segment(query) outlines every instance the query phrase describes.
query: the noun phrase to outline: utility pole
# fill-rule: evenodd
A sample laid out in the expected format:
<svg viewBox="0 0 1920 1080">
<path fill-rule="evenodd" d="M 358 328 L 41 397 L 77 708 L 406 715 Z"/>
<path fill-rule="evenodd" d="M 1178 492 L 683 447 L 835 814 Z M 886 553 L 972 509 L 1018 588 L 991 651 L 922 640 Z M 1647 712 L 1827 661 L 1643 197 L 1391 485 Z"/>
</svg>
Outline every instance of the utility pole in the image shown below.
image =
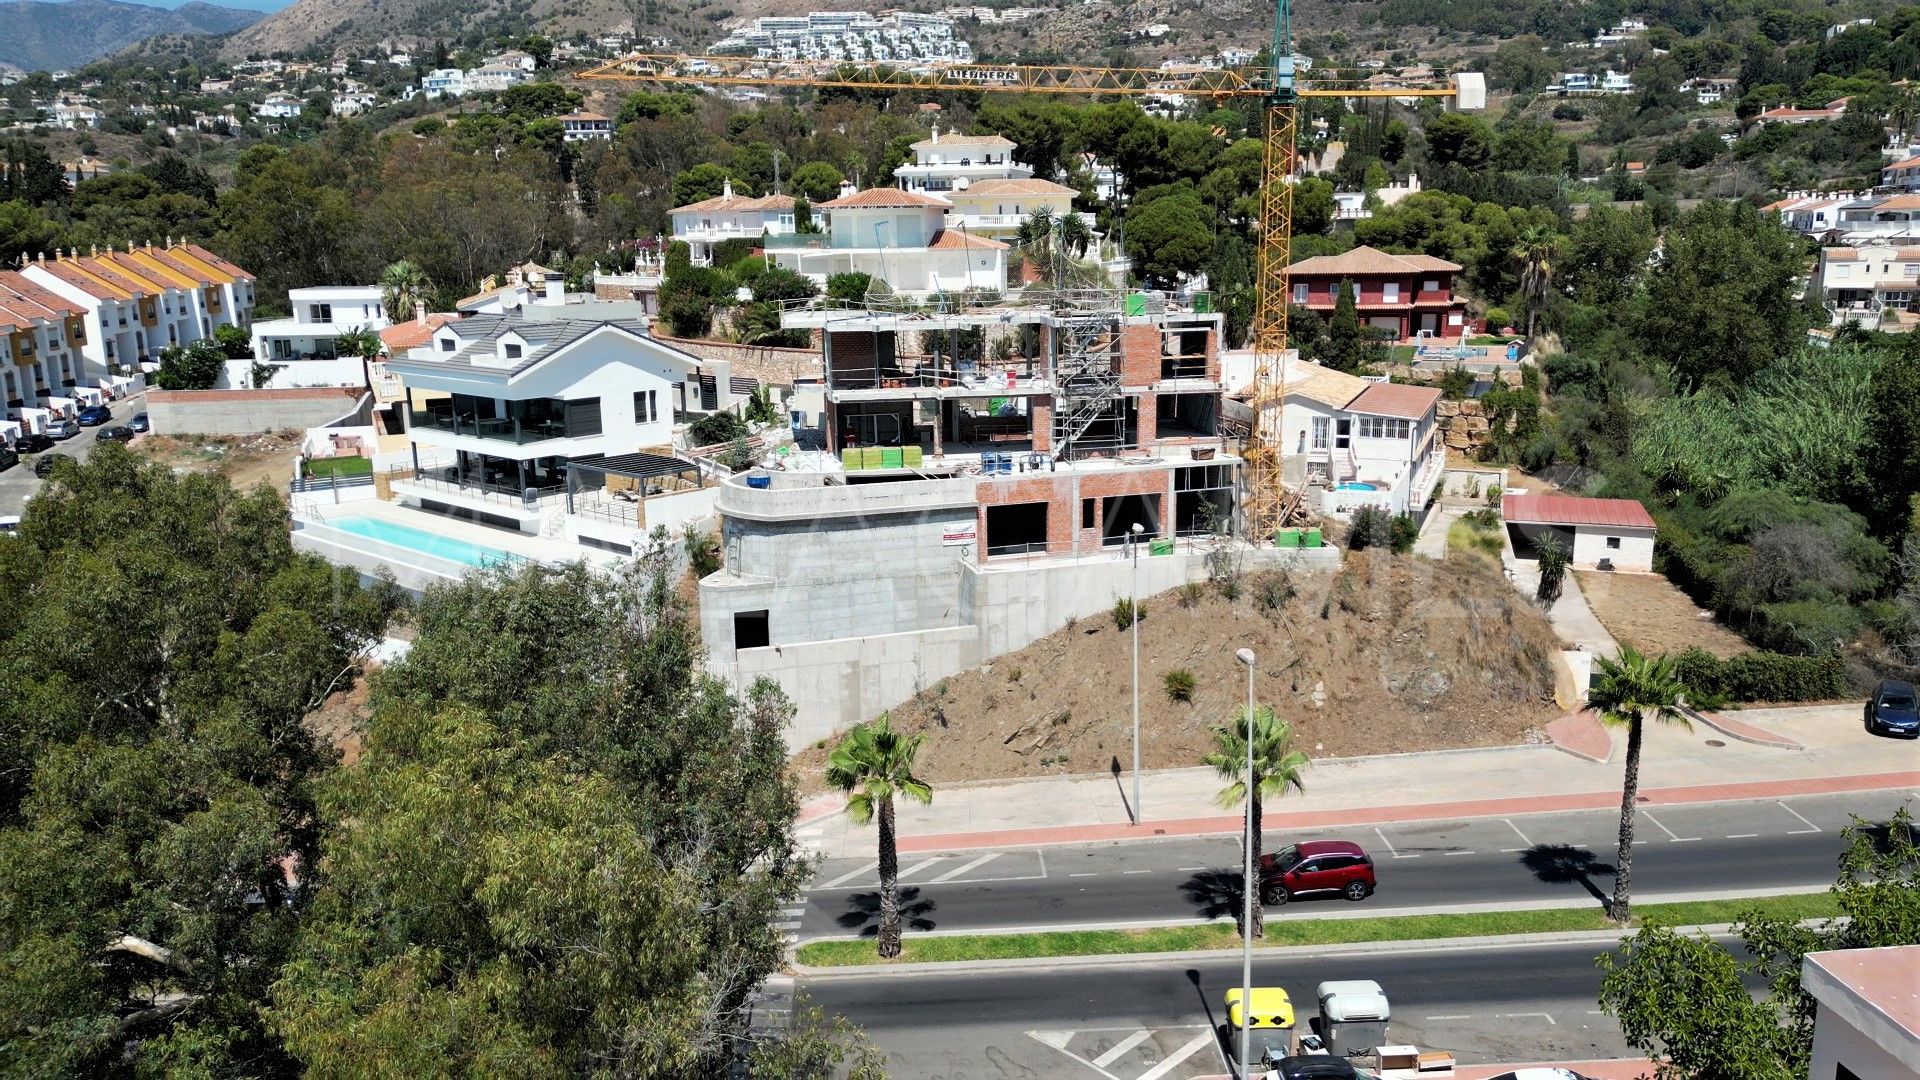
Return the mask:
<svg viewBox="0 0 1920 1080">
<path fill-rule="evenodd" d="M 1137 580 L 1138 570 L 1138 544 L 1145 527 L 1137 521 L 1131 526 L 1128 544 L 1131 562 L 1130 579 L 1131 606 L 1132 694 L 1132 774 L 1133 818 L 1135 825 L 1139 824 L 1144 820 L 1141 787 L 1140 692 L 1139 683 L 1139 625 L 1141 617 Z"/>
</svg>

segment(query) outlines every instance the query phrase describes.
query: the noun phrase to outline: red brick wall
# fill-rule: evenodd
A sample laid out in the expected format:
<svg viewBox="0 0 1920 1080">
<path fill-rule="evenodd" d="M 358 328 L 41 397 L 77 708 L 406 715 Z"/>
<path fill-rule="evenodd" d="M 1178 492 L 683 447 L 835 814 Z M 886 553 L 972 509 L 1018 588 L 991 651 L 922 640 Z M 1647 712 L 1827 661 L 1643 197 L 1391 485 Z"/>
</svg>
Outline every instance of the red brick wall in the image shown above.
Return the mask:
<svg viewBox="0 0 1920 1080">
<path fill-rule="evenodd" d="M 1034 451 L 1048 454 L 1051 450 L 1051 429 L 1052 409 L 1050 399 L 1033 398 L 1030 405 L 1031 421 L 1031 434 Z"/>
<path fill-rule="evenodd" d="M 1150 385 L 1160 381 L 1161 361 L 1161 331 L 1158 326 L 1149 324 L 1123 326 L 1121 335 L 1122 355 L 1121 368 L 1123 385 L 1130 386 Z"/>
<path fill-rule="evenodd" d="M 1073 553 L 1076 543 L 1083 554 L 1101 549 L 1100 524 L 1105 519 L 1105 500 L 1130 495 L 1159 495 L 1162 535 L 1171 535 L 1173 512 L 1173 469 L 1169 467 L 1154 469 L 1135 469 L 1080 474 L 1076 493 L 1075 475 L 1068 473 L 1016 476 L 1003 480 L 982 481 L 975 487 L 979 507 L 977 524 L 983 547 L 992 540 L 987 531 L 987 506 L 1047 502 L 1048 552 L 1059 554 Z M 1095 499 L 1094 529 L 1081 530 L 1081 501 Z"/>
<path fill-rule="evenodd" d="M 871 379 L 875 375 L 876 359 L 874 335 L 867 333 L 837 333 L 831 335 L 830 348 L 832 375 L 847 374 Z"/>
<path fill-rule="evenodd" d="M 1136 445 L 1142 447 L 1150 446 L 1157 440 L 1157 393 L 1148 392 L 1138 396 L 1137 415 Z"/>
</svg>

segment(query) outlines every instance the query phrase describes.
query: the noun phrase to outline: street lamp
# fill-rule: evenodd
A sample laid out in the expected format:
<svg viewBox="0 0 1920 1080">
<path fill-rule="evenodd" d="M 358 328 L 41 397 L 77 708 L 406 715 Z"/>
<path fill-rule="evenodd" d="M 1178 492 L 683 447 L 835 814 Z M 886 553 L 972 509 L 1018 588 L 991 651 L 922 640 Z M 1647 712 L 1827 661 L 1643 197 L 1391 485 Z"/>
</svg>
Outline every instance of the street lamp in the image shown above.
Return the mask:
<svg viewBox="0 0 1920 1080">
<path fill-rule="evenodd" d="M 1138 543 L 1145 526 L 1137 520 L 1130 528 L 1128 546 L 1131 559 L 1130 582 L 1131 601 L 1132 697 L 1132 746 L 1133 818 L 1136 825 L 1143 821 L 1141 785 L 1140 702 L 1139 677 L 1139 633 L 1140 613 L 1137 584 Z"/>
<path fill-rule="evenodd" d="M 1252 927 L 1255 874 L 1251 808 L 1254 795 L 1254 771 L 1253 734 L 1255 653 L 1250 649 L 1242 648 L 1236 651 L 1236 658 L 1247 667 L 1246 725 L 1243 733 L 1247 749 L 1247 762 L 1244 873 L 1243 884 L 1244 908 L 1242 928 L 1243 944 L 1243 965 L 1241 1055 L 1241 1076 L 1246 1077 L 1250 1068 L 1252 963 Z"/>
</svg>

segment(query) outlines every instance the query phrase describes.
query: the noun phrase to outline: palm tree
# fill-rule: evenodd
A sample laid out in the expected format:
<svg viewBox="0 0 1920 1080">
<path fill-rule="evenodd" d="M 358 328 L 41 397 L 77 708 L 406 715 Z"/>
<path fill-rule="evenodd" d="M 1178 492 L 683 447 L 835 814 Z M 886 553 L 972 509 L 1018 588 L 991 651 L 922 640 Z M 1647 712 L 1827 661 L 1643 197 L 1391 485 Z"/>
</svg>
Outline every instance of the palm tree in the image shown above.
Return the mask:
<svg viewBox="0 0 1920 1080">
<path fill-rule="evenodd" d="M 339 352 L 358 357 L 362 360 L 364 386 L 370 393 L 373 389 L 371 374 L 371 362 L 384 354 L 384 344 L 377 333 L 364 327 L 358 327 L 336 336 L 335 347 Z"/>
<path fill-rule="evenodd" d="M 1555 271 L 1554 260 L 1557 254 L 1558 238 L 1552 230 L 1535 224 L 1520 234 L 1510 254 L 1521 263 L 1520 287 L 1527 300 L 1527 336 L 1529 341 L 1533 340 L 1539 311 L 1546 303 Z"/>
<path fill-rule="evenodd" d="M 410 261 L 403 259 L 387 266 L 382 272 L 379 281 L 384 306 L 390 321 L 401 322 L 414 317 L 417 306 L 425 303 L 434 286 L 422 269 Z"/>
<path fill-rule="evenodd" d="M 1085 217 L 1077 213 L 1068 213 L 1058 219 L 1059 245 L 1068 257 L 1075 259 L 1082 258 L 1090 248 L 1094 239 L 1092 230 Z"/>
<path fill-rule="evenodd" d="M 1677 673 L 1675 659 L 1665 655 L 1647 657 L 1629 645 L 1621 645 L 1618 657 L 1596 657 L 1599 671 L 1589 690 L 1588 707 L 1596 711 L 1602 723 L 1610 727 L 1623 726 L 1628 730 L 1614 895 L 1608 908 L 1609 918 L 1623 925 L 1630 917 L 1630 873 L 1643 728 L 1647 720 L 1672 723 L 1689 730 L 1691 725 L 1679 710 L 1685 687 Z"/>
<path fill-rule="evenodd" d="M 902 735 L 891 730 L 889 715 L 884 713 L 874 721 L 851 729 L 830 754 L 825 772 L 827 782 L 848 795 L 846 812 L 856 823 L 865 824 L 879 814 L 880 923 L 878 930 L 878 955 L 882 958 L 898 957 L 901 950 L 901 925 L 897 891 L 897 862 L 894 797 L 896 792 L 924 804 L 931 802 L 932 787 L 912 773 L 915 757 L 925 738 L 924 734 Z"/>
<path fill-rule="evenodd" d="M 1247 800 L 1246 826 L 1252 838 L 1256 880 L 1242 886 L 1253 890 L 1251 929 L 1242 927 L 1254 937 L 1263 936 L 1264 917 L 1258 879 L 1261 854 L 1262 801 L 1267 797 L 1279 798 L 1289 792 L 1305 790 L 1301 774 L 1310 763 L 1306 754 L 1293 748 L 1291 725 L 1277 718 L 1272 706 L 1261 705 L 1254 712 L 1252 725 L 1254 786 L 1251 800 L 1247 799 L 1248 720 L 1245 706 L 1236 710 L 1234 722 L 1214 727 L 1215 751 L 1204 756 L 1203 763 L 1216 769 L 1221 777 L 1230 781 L 1220 792 L 1216 801 L 1227 809 Z"/>
<path fill-rule="evenodd" d="M 1044 274 L 1050 273 L 1055 240 L 1056 220 L 1050 208 L 1042 207 L 1035 210 L 1022 221 L 1016 234 L 1016 241 L 1022 256 L 1027 265 Z"/>
</svg>

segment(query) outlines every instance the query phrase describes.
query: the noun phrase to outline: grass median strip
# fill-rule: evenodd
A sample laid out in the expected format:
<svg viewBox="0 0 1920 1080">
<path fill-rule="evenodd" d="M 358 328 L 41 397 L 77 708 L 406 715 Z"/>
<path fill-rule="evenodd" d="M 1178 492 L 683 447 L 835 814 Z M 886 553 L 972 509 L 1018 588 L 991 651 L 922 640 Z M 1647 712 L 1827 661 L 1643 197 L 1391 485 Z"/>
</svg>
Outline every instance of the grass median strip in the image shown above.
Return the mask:
<svg viewBox="0 0 1920 1080">
<path fill-rule="evenodd" d="M 878 960 L 872 939 L 817 941 L 801 946 L 796 955 L 801 964 L 820 967 L 1106 955 L 1238 948 L 1239 940 L 1232 924 L 1213 924 L 1131 930 L 1096 930 L 990 935 L 906 936 L 902 955 L 895 961 Z M 1611 926 L 1600 909 L 1569 908 L 1366 918 L 1268 920 L 1260 947 L 1337 944 L 1597 930 Z M 1650 919 L 1669 925 L 1706 925 L 1733 922 L 1751 911 L 1793 920 L 1838 916 L 1838 904 L 1828 892 L 1767 897 L 1636 905 L 1636 923 Z"/>
</svg>

